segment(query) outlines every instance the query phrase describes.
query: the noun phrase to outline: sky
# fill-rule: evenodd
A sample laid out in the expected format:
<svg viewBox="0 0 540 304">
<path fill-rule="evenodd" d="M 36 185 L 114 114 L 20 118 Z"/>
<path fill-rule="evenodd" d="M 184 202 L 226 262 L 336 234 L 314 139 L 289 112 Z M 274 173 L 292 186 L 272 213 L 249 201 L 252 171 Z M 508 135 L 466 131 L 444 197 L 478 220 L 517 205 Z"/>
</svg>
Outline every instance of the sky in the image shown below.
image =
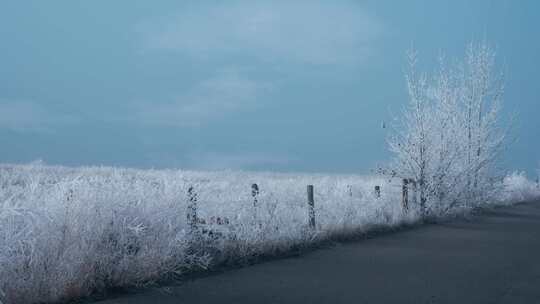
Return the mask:
<svg viewBox="0 0 540 304">
<path fill-rule="evenodd" d="M 540 1 L 427 1 L 67 1 L 3 1 L 0 5 L 0 163 L 24 163 L 41 160 L 48 164 L 125 166 L 143 168 L 178 168 L 208 170 L 229 169 L 342 173 L 368 173 L 391 158 L 386 146 L 387 130 L 381 127 L 383 121 L 390 121 L 408 101 L 403 73 L 406 65 L 405 51 L 413 45 L 419 54 L 420 66 L 428 72 L 435 69 L 438 54 L 457 59 L 463 56 L 466 44 L 474 40 L 486 40 L 496 49 L 499 66 L 506 74 L 504 116 L 517 115 L 510 145 L 502 159 L 503 169 L 532 172 L 539 166 L 540 136 Z"/>
</svg>

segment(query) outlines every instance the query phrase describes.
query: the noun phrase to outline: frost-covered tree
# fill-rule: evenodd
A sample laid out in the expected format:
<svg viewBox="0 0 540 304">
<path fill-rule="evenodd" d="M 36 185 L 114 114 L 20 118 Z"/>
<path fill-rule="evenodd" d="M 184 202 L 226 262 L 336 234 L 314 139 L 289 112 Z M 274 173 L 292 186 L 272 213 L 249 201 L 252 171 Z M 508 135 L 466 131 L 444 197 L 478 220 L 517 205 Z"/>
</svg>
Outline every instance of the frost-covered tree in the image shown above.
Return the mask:
<svg viewBox="0 0 540 304">
<path fill-rule="evenodd" d="M 420 199 L 419 203 L 422 214 L 443 213 L 459 205 L 472 205 L 489 198 L 494 190 L 493 170 L 503 145 L 506 132 L 500 127 L 499 113 L 503 92 L 502 74 L 497 73 L 495 69 L 495 51 L 485 43 L 476 44 L 472 43 L 468 46 L 464 61 L 449 67 L 441 56 L 439 69 L 429 77 L 417 72 L 417 54 L 414 50 L 408 53 L 409 68 L 406 74 L 409 102 L 400 121 L 393 126 L 393 132 L 389 139 L 389 147 L 396 157 L 388 170 L 383 171 L 399 177 L 411 179 L 415 182 Z"/>
<path fill-rule="evenodd" d="M 484 188 L 490 186 L 489 179 L 490 167 L 498 156 L 504 142 L 505 132 L 500 131 L 498 122 L 500 106 L 504 90 L 502 74 L 495 73 L 495 51 L 485 43 L 479 44 L 471 43 L 467 50 L 465 63 L 461 77 L 461 100 L 466 111 L 463 124 L 466 128 L 466 141 L 467 191 L 469 199 L 482 198 L 488 189 Z"/>
<path fill-rule="evenodd" d="M 427 181 L 428 167 L 432 155 L 430 147 L 432 147 L 431 138 L 428 134 L 433 112 L 432 106 L 427 95 L 427 80 L 425 75 L 418 75 L 416 70 L 417 60 L 417 53 L 411 50 L 408 54 L 408 59 L 409 69 L 406 75 L 406 80 L 410 102 L 404 114 L 404 124 L 398 128 L 394 128 L 394 137 L 389 142 L 390 150 L 396 154 L 396 165 L 392 173 L 404 178 L 412 178 L 416 181 L 420 195 L 420 204 L 423 213 L 427 199 L 428 187 Z"/>
</svg>

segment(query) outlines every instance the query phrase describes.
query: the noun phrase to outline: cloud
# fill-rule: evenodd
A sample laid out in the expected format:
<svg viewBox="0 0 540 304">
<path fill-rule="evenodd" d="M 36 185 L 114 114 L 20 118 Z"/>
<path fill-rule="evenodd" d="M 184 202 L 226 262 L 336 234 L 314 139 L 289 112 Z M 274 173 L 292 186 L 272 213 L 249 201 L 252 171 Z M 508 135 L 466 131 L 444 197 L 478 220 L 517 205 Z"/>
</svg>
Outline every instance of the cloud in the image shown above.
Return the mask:
<svg viewBox="0 0 540 304">
<path fill-rule="evenodd" d="M 252 80 L 243 76 L 237 69 L 230 68 L 217 71 L 212 77 L 201 81 L 187 92 L 175 98 L 172 102 L 166 103 L 140 103 L 135 117 L 136 121 L 152 125 L 183 127 L 181 126 L 197 126 L 210 120 L 218 119 L 228 114 L 250 109 L 257 106 L 256 101 L 259 96 L 264 92 L 269 90 L 273 87 L 268 83 Z"/>
<path fill-rule="evenodd" d="M 34 102 L 22 101 L 15 101 L 0 99 L 0 128 L 8 129 L 13 131 L 22 132 L 52 132 L 55 128 L 59 126 L 76 122 L 77 120 L 73 117 L 69 115 L 52 111 Z"/>
<path fill-rule="evenodd" d="M 199 169 L 208 170 L 240 169 L 249 169 L 267 167 L 265 168 L 270 168 L 278 166 L 286 166 L 291 160 L 289 157 L 256 153 L 235 154 L 213 153 L 193 153 L 186 158 L 191 167 Z"/>
<path fill-rule="evenodd" d="M 348 64 L 362 62 L 373 52 L 373 42 L 379 35 L 383 28 L 380 21 L 354 2 L 312 1 L 268 1 L 263 3 L 254 1 L 237 1 L 215 4 L 201 4 L 192 5 L 166 18 L 151 20 L 140 26 L 144 43 L 144 49 L 148 51 L 155 50 L 174 51 L 197 59 L 214 59 L 218 57 L 243 56 L 265 62 L 312 64 Z"/>
<path fill-rule="evenodd" d="M 378 19 L 353 1 L 332 2 L 328 1 L 228 1 L 224 2 L 192 2 L 182 5 L 182 9 L 169 15 L 146 20 L 138 25 L 138 31 L 142 38 L 142 51 L 145 56 L 173 54 L 172 58 L 185 60 L 198 65 L 197 70 L 213 73 L 207 79 L 199 80 L 184 92 L 172 98 L 140 103 L 128 119 L 147 124 L 165 126 L 196 126 L 240 112 L 263 106 L 268 99 L 268 90 L 277 91 L 280 81 L 289 71 L 306 71 L 305 66 L 316 67 L 323 65 L 351 65 L 362 63 L 374 53 L 374 42 L 382 32 L 383 26 Z"/>
</svg>

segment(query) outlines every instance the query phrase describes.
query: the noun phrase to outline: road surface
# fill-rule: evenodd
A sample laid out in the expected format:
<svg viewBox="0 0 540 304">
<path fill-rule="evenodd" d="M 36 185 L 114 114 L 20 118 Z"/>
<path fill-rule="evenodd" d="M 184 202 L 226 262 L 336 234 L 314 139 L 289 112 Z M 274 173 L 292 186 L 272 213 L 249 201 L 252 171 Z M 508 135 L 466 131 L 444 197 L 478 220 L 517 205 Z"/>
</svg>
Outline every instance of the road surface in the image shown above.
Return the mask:
<svg viewBox="0 0 540 304">
<path fill-rule="evenodd" d="M 383 235 L 361 241 L 339 244 L 330 248 L 313 251 L 299 257 L 282 259 L 194 279 L 175 286 L 157 288 L 132 294 L 125 294 L 97 303 L 101 304 L 206 303 L 370 303 L 525 303 L 529 304 L 540 303 L 540 201 L 492 210 L 467 220 L 458 220 L 440 224 L 426 225 L 412 229 Z"/>
</svg>

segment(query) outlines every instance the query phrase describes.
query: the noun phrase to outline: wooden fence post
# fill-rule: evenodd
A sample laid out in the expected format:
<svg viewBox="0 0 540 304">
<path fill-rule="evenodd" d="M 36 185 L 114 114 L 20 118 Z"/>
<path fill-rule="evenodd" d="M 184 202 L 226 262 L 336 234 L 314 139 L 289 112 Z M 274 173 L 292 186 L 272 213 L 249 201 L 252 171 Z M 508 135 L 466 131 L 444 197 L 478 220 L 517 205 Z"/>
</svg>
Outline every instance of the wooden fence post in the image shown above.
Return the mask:
<svg viewBox="0 0 540 304">
<path fill-rule="evenodd" d="M 196 230 L 197 226 L 197 195 L 195 191 L 193 186 L 190 186 L 188 190 L 188 200 L 187 217 L 188 223 L 192 231 Z"/>
<path fill-rule="evenodd" d="M 309 225 L 311 229 L 315 229 L 315 219 L 314 200 L 314 186 L 312 185 L 308 185 L 307 188 L 307 193 L 309 213 Z"/>
<path fill-rule="evenodd" d="M 259 188 L 257 184 L 255 183 L 253 183 L 251 187 L 252 189 L 252 190 L 253 204 L 254 207 L 257 207 L 258 201 L 257 197 L 259 193 Z"/>
<path fill-rule="evenodd" d="M 67 202 L 72 202 L 74 198 L 74 191 L 71 189 L 68 190 L 67 198 Z"/>
<path fill-rule="evenodd" d="M 411 178 L 410 180 L 409 178 L 409 184 L 413 185 L 412 186 L 412 203 L 416 205 L 417 203 L 417 184 L 415 180 Z"/>
<path fill-rule="evenodd" d="M 408 204 L 409 200 L 408 189 L 409 179 L 403 179 L 402 194 L 402 203 L 403 211 L 406 212 L 408 211 Z"/>
<path fill-rule="evenodd" d="M 376 198 L 380 198 L 381 196 L 381 187 L 377 185 L 376 187 L 375 185 L 375 194 Z"/>
</svg>

